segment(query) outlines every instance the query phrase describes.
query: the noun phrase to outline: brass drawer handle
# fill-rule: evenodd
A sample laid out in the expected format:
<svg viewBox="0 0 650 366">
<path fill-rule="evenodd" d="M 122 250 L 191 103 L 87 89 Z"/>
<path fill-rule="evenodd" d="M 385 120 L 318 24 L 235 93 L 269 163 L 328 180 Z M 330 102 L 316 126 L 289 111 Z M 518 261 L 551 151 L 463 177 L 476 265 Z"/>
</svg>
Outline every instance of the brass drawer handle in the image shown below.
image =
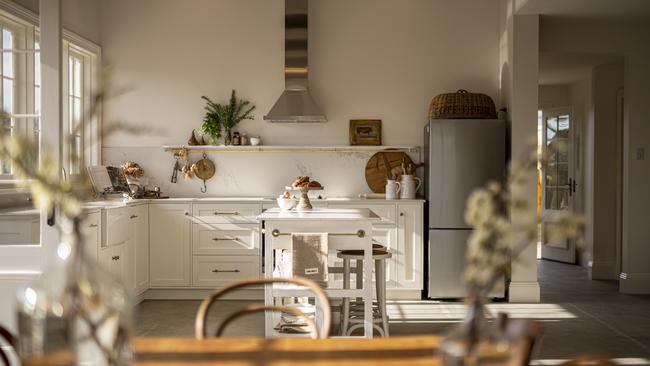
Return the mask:
<svg viewBox="0 0 650 366">
<path fill-rule="evenodd" d="M 238 273 L 241 271 L 237 269 L 231 270 L 225 270 L 213 269 L 212 272 L 215 273 Z"/>
<path fill-rule="evenodd" d="M 240 213 L 236 211 L 216 211 L 215 210 L 214 215 L 240 215 Z"/>
<path fill-rule="evenodd" d="M 130 218 L 132 219 L 140 217 L 137 215 L 131 215 Z"/>
<path fill-rule="evenodd" d="M 112 260 L 116 261 L 120 259 L 120 256 L 114 256 L 113 255 Z"/>
<path fill-rule="evenodd" d="M 94 228 L 94 227 L 98 227 L 98 224 L 90 224 L 89 227 Z"/>
<path fill-rule="evenodd" d="M 216 241 L 239 241 L 241 240 L 237 237 L 231 238 L 224 237 L 226 238 L 220 238 L 216 237 L 211 240 Z"/>
<path fill-rule="evenodd" d="M 327 234 L 330 236 L 355 236 L 361 238 L 365 237 L 365 232 L 362 228 L 356 231 L 358 232 L 350 233 L 331 233 Z M 272 237 L 287 236 L 292 234 L 290 233 L 281 232 L 277 229 L 274 229 L 271 233 Z"/>
</svg>

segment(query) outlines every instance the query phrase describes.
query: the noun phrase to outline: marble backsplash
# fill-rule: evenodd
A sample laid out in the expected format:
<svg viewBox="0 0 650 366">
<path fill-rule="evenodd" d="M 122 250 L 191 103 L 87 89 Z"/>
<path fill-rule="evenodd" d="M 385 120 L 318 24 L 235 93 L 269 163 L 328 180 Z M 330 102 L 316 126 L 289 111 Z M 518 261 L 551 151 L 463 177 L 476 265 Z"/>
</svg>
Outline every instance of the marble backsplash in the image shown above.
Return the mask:
<svg viewBox="0 0 650 366">
<path fill-rule="evenodd" d="M 274 152 L 252 153 L 208 153 L 208 158 L 214 161 L 216 168 L 215 176 L 207 182 L 207 193 L 200 192 L 203 182 L 196 178 L 185 180 L 179 171 L 177 184 L 170 182 L 175 159 L 171 152 L 166 152 L 160 147 L 103 147 L 102 152 L 103 165 L 119 165 L 127 160 L 136 161 L 143 167 L 150 186 L 159 185 L 165 194 L 175 197 L 248 196 L 276 196 L 299 175 L 307 175 L 318 181 L 326 188 L 319 193 L 326 197 L 355 197 L 361 193 L 370 192 L 364 177 L 365 166 L 372 153 L 357 152 L 349 153 L 310 152 L 304 153 L 279 153 Z M 201 159 L 202 153 L 191 153 L 191 161 Z M 412 159 L 417 162 L 422 160 L 417 154 L 411 154 Z"/>
</svg>

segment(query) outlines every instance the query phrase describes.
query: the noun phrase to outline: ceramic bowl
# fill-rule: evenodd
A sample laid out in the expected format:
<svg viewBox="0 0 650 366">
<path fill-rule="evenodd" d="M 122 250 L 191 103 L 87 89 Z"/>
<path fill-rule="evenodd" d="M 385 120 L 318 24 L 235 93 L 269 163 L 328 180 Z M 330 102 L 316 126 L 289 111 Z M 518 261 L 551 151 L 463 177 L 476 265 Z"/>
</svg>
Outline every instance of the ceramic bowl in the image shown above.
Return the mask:
<svg viewBox="0 0 650 366">
<path fill-rule="evenodd" d="M 279 208 L 283 211 L 288 211 L 295 207 L 297 203 L 297 200 L 293 198 L 287 198 L 279 197 L 278 196 L 277 201 Z"/>
</svg>

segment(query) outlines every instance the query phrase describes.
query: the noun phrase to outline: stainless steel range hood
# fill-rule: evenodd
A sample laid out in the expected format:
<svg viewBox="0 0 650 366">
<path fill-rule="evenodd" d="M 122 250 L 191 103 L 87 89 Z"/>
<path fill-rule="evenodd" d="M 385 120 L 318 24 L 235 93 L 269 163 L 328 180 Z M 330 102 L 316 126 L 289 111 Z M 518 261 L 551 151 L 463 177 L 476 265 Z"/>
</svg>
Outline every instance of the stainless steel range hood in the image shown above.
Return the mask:
<svg viewBox="0 0 650 366">
<path fill-rule="evenodd" d="M 270 122 L 327 122 L 326 117 L 313 99 L 309 91 L 308 70 L 308 0 L 285 0 L 285 89 L 264 119 Z"/>
</svg>

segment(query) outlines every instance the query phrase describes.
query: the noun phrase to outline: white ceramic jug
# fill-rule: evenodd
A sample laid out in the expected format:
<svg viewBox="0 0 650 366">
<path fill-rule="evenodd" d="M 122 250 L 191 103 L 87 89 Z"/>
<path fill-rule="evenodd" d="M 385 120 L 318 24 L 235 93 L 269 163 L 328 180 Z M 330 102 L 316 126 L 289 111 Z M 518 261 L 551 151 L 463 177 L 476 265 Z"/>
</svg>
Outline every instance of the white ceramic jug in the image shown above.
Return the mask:
<svg viewBox="0 0 650 366">
<path fill-rule="evenodd" d="M 401 182 L 401 189 L 400 198 L 405 199 L 415 199 L 417 192 L 420 187 L 422 182 L 421 179 L 412 175 L 402 175 Z"/>
<path fill-rule="evenodd" d="M 385 188 L 386 195 L 386 199 L 389 200 L 394 200 L 399 198 L 399 193 L 401 189 L 401 184 L 395 180 L 387 180 L 386 189 Z"/>
</svg>

